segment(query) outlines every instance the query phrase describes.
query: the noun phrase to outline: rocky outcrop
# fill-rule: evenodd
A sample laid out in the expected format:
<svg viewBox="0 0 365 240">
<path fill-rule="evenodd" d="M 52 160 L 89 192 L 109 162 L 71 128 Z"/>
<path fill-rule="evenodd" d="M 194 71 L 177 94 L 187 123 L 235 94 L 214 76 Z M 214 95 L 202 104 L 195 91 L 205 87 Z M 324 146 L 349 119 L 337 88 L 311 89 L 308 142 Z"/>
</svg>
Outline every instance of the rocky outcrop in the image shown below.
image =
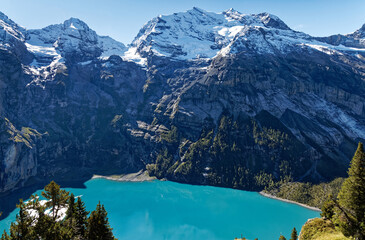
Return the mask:
<svg viewBox="0 0 365 240">
<path fill-rule="evenodd" d="M 31 128 L 24 127 L 20 130 L 17 130 L 9 120 L 5 118 L 6 119 L 0 119 L 0 137 L 1 145 L 0 152 L 2 161 L 0 171 L 0 183 L 1 181 L 0 190 L 1 192 L 8 191 L 24 186 L 24 180 L 26 180 L 37 175 L 37 164 L 38 160 L 37 149 L 37 142 L 43 135 Z"/>
<path fill-rule="evenodd" d="M 332 45 L 338 46 L 342 45 L 342 46 L 358 48 L 364 48 L 365 46 L 365 40 L 364 42 L 365 34 L 365 23 L 362 27 L 353 33 L 345 35 L 340 35 L 340 34 L 327 37 L 317 38 L 321 41 L 327 42 L 328 43 Z"/>
</svg>

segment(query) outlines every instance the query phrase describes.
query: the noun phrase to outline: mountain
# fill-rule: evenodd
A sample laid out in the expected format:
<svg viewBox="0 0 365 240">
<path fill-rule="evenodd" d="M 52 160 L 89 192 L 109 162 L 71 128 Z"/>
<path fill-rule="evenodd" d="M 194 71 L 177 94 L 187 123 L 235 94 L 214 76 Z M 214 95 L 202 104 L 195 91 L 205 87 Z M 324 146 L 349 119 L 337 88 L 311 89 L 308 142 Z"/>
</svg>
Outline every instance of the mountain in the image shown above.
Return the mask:
<svg viewBox="0 0 365 240">
<path fill-rule="evenodd" d="M 147 23 L 140 31 L 132 43 L 129 52 L 145 58 L 150 54 L 157 56 L 165 56 L 183 60 L 202 59 L 210 59 L 218 55 L 235 54 L 241 52 L 248 52 L 264 54 L 288 53 L 294 51 L 307 47 L 322 51 L 354 50 L 339 47 L 326 39 L 314 38 L 306 34 L 291 30 L 284 22 L 277 17 L 268 13 L 254 14 L 242 14 L 237 11 L 230 9 L 219 14 L 205 11 L 194 7 L 193 9 L 186 12 L 165 16 L 158 16 Z M 347 37 L 359 40 L 365 38 L 358 31 Z M 324 42 L 330 43 L 331 45 L 325 44 Z"/>
<path fill-rule="evenodd" d="M 338 46 L 342 45 L 343 46 L 357 48 L 364 48 L 365 46 L 365 40 L 364 42 L 365 36 L 365 23 L 362 27 L 353 33 L 345 35 L 337 34 L 339 35 L 334 35 L 327 37 L 318 38 L 319 41 L 323 41 L 332 45 Z"/>
<path fill-rule="evenodd" d="M 98 57 L 108 57 L 114 54 L 119 55 L 123 53 L 126 49 L 125 45 L 107 37 L 99 36 L 87 26 L 87 24 L 80 20 L 72 17 L 71 19 L 67 20 L 62 24 L 52 25 L 39 30 L 29 30 L 27 38 L 28 49 L 33 52 L 36 56 L 48 51 L 52 51 L 54 52 L 59 51 L 61 56 L 70 61 L 81 62 L 91 60 Z"/>
<path fill-rule="evenodd" d="M 1 155 L 0 176 L 0 192 L 6 192 L 51 180 L 62 182 L 83 182 L 95 174 L 105 175 L 127 173 L 145 169 L 157 177 L 186 183 L 205 184 L 260 191 L 268 183 L 289 176 L 298 181 L 326 181 L 345 174 L 349 161 L 358 141 L 365 139 L 365 55 L 363 28 L 352 34 L 339 37 L 317 38 L 291 29 L 279 18 L 268 13 L 254 14 L 242 14 L 232 9 L 217 14 L 194 8 L 189 11 L 155 18 L 144 25 L 132 43 L 126 46 L 108 37 L 99 36 L 81 20 L 72 18 L 62 23 L 35 30 L 24 29 L 0 13 L 0 129 Z"/>
</svg>

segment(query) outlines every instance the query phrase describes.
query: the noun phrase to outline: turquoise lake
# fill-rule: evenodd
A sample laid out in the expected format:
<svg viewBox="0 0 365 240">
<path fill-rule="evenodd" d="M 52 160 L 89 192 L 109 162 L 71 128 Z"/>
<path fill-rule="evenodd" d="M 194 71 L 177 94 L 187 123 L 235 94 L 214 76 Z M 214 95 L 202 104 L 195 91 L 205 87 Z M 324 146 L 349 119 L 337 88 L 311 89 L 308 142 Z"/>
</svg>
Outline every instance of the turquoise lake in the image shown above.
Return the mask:
<svg viewBox="0 0 365 240">
<path fill-rule="evenodd" d="M 196 186 L 164 181 L 140 182 L 119 182 L 102 179 L 95 179 L 85 182 L 86 188 L 67 188 L 77 196 L 81 194 L 88 211 L 93 211 L 99 200 L 104 204 L 108 214 L 109 220 L 115 236 L 120 240 L 143 240 L 147 239 L 158 240 L 166 240 L 170 239 L 179 240 L 200 240 L 204 239 L 215 240 L 232 240 L 236 237 L 244 236 L 249 239 L 269 240 L 278 239 L 281 233 L 289 239 L 291 231 L 295 226 L 298 231 L 309 218 L 319 217 L 319 213 L 296 205 L 264 197 L 257 193 L 207 186 Z M 15 209 L 8 217 L 0 222 L 0 232 L 9 228 L 10 222 L 14 220 L 17 212 Z M 41 191 L 36 191 L 39 196 Z"/>
</svg>

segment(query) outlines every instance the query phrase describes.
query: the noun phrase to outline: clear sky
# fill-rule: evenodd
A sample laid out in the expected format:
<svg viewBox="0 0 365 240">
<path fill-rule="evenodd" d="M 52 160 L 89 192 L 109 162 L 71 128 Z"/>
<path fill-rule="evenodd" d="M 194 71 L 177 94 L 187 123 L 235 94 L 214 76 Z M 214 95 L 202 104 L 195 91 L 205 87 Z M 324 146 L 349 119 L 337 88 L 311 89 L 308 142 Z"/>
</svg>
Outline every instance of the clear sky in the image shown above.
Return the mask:
<svg viewBox="0 0 365 240">
<path fill-rule="evenodd" d="M 277 15 L 290 27 L 296 30 L 305 32 L 314 36 L 326 36 L 339 33 L 344 34 L 352 32 L 360 28 L 365 22 L 365 0 L 0 0 L 0 10 L 7 15 L 17 23 L 29 29 L 36 28 L 41 28 L 51 24 L 60 23 L 71 17 L 75 17 L 84 21 L 100 35 L 107 35 L 126 44 L 130 43 L 144 23 L 154 17 L 188 10 L 195 6 L 213 12 L 221 12 L 232 7 L 242 13 L 253 13 L 268 12 Z"/>
</svg>

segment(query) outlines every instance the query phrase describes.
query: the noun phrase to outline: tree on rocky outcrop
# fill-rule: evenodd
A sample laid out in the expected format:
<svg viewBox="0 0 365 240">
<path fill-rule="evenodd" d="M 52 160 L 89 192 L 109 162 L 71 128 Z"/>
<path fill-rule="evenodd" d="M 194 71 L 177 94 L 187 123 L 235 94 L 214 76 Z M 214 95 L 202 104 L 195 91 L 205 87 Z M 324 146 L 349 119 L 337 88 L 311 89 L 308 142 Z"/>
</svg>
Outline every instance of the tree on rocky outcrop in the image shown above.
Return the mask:
<svg viewBox="0 0 365 240">
<path fill-rule="evenodd" d="M 352 236 L 356 238 L 361 240 L 365 239 L 365 154 L 363 144 L 360 142 L 353 158 L 352 158 L 348 172 L 349 177 L 345 180 L 339 193 L 338 198 L 338 205 L 337 203 L 338 211 L 337 221 L 342 231 L 345 236 Z"/>
<path fill-rule="evenodd" d="M 279 240 L 286 240 L 286 238 L 282 235 L 280 235 Z"/>
</svg>

